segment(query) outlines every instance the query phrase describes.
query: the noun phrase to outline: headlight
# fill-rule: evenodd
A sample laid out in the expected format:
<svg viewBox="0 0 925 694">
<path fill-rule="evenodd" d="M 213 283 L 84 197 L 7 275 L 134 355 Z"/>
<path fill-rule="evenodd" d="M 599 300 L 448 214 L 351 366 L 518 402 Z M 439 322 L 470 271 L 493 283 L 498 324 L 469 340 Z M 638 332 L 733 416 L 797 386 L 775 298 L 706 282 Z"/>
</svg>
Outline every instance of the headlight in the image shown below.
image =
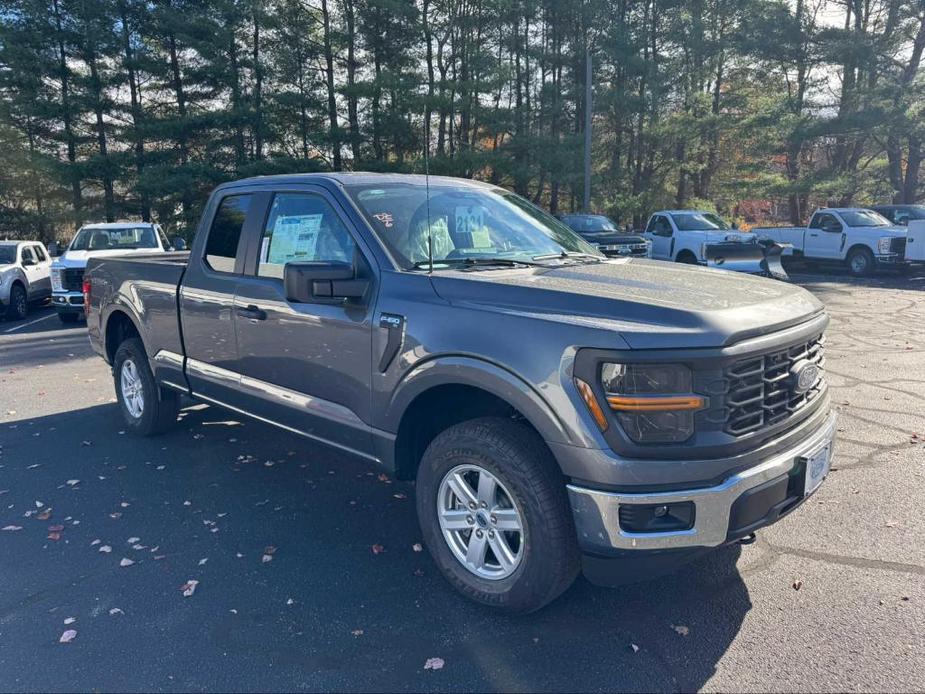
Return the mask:
<svg viewBox="0 0 925 694">
<path fill-rule="evenodd" d="M 627 435 L 636 443 L 674 443 L 686 441 L 694 432 L 694 413 L 705 406 L 705 398 L 692 392 L 692 374 L 688 367 L 678 364 L 630 364 L 606 363 L 602 366 L 601 377 L 609 408 L 615 412 L 618 421 Z"/>
<path fill-rule="evenodd" d="M 879 254 L 887 254 L 891 252 L 892 237 L 882 237 L 878 239 L 878 244 L 877 246 Z"/>
<path fill-rule="evenodd" d="M 63 287 L 61 279 L 61 273 L 60 269 L 56 268 L 52 268 L 50 272 L 51 276 L 52 287 L 53 291 L 62 291 Z"/>
</svg>

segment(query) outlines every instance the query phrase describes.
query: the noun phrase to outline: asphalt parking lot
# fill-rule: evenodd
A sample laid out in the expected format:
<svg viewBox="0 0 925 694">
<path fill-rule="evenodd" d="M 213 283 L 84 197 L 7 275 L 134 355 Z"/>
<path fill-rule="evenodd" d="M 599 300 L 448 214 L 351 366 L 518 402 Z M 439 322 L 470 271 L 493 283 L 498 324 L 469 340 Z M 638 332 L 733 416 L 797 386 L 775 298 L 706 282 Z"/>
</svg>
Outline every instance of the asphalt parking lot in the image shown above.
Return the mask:
<svg viewBox="0 0 925 694">
<path fill-rule="evenodd" d="M 822 488 L 802 509 L 762 532 L 754 545 L 729 547 L 673 576 L 617 589 L 597 589 L 583 580 L 544 611 L 522 618 L 499 617 L 462 599 L 441 579 L 426 552 L 415 551 L 419 539 L 411 485 L 395 483 L 369 466 L 281 431 L 203 406 L 190 406 L 173 432 L 155 439 L 135 439 L 123 432 L 108 368 L 88 347 L 85 325 L 63 326 L 47 308 L 18 323 L 0 324 L 0 690 L 307 690 L 720 691 L 912 691 L 925 689 L 925 288 L 922 276 L 886 276 L 861 282 L 825 273 L 796 277 L 827 304 L 832 316 L 827 357 L 832 396 L 841 415 L 834 470 Z M 424 669 L 429 658 L 443 658 L 442 670 Z M 191 580 L 199 582 L 189 598 L 180 590 Z M 71 643 L 58 643 L 65 630 L 77 631 Z"/>
</svg>

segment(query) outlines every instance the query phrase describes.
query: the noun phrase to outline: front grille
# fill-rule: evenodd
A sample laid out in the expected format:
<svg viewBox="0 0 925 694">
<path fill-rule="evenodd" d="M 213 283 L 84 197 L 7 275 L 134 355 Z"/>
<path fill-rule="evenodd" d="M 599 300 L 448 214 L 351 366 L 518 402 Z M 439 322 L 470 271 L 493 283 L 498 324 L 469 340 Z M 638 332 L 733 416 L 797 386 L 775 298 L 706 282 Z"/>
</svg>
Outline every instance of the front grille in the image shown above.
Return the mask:
<svg viewBox="0 0 925 694">
<path fill-rule="evenodd" d="M 890 241 L 890 252 L 897 254 L 904 257 L 907 239 L 907 237 L 893 237 Z"/>
<path fill-rule="evenodd" d="M 61 271 L 61 277 L 62 287 L 65 291 L 82 292 L 82 281 L 84 273 L 84 268 L 66 268 Z"/>
<path fill-rule="evenodd" d="M 724 374 L 727 387 L 725 424 L 724 431 L 734 437 L 753 433 L 780 423 L 815 400 L 825 389 L 824 365 L 824 336 L 820 335 L 813 339 L 784 349 L 741 360 L 726 368 Z M 791 372 L 795 364 L 804 361 L 814 364 L 820 369 L 816 380 L 806 392 L 796 393 Z"/>
</svg>

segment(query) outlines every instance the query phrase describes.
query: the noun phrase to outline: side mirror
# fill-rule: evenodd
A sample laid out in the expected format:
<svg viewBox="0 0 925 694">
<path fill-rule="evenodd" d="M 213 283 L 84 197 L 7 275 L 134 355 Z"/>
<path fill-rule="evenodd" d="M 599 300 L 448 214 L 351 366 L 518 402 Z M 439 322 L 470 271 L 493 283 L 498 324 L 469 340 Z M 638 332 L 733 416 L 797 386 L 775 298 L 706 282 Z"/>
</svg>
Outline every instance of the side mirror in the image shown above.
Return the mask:
<svg viewBox="0 0 925 694">
<path fill-rule="evenodd" d="M 186 251 L 186 243 L 183 238 L 178 236 L 173 239 L 171 246 L 174 251 Z"/>
<path fill-rule="evenodd" d="M 315 261 L 298 261 L 287 263 L 284 267 L 284 284 L 287 300 L 299 303 L 341 303 L 350 299 L 362 299 L 366 294 L 370 283 L 367 279 L 357 278 L 353 265 L 341 262 Z"/>
</svg>

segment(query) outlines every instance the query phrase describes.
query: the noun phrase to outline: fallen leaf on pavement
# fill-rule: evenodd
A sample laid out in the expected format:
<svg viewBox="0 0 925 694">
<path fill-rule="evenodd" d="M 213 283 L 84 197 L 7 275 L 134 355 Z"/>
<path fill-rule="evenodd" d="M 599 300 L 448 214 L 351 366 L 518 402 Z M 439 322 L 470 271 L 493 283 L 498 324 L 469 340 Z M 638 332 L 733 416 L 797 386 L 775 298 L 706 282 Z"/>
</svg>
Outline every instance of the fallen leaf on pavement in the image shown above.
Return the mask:
<svg viewBox="0 0 925 694">
<path fill-rule="evenodd" d="M 49 520 L 51 516 L 51 508 L 49 507 L 44 510 L 36 515 L 35 518 L 42 521 Z"/>
<path fill-rule="evenodd" d="M 190 597 L 194 594 L 199 582 L 200 581 L 191 579 L 181 586 L 180 589 L 184 597 Z"/>
<path fill-rule="evenodd" d="M 69 486 L 74 486 L 78 484 L 79 484 L 80 480 L 76 479 L 70 479 L 72 480 L 67 480 L 66 484 Z"/>
<path fill-rule="evenodd" d="M 262 563 L 266 563 L 272 561 L 272 560 L 277 548 L 274 546 L 267 546 L 264 550 L 262 558 Z"/>
<path fill-rule="evenodd" d="M 420 543 L 416 543 L 412 545 L 412 548 L 414 552 L 422 552 L 423 548 L 421 544 Z"/>
<path fill-rule="evenodd" d="M 51 532 L 60 532 L 64 530 L 64 526 L 59 524 L 57 524 L 49 526 L 48 530 Z"/>
<path fill-rule="evenodd" d="M 364 634 L 364 630 L 362 629 L 355 629 L 351 631 L 351 633 L 354 637 L 358 637 Z"/>
<path fill-rule="evenodd" d="M 445 663 L 443 659 L 438 657 L 433 658 L 429 658 L 425 663 L 424 668 L 426 670 L 439 670 L 443 668 Z"/>
<path fill-rule="evenodd" d="M 70 625 L 76 621 L 76 618 L 72 617 L 67 617 L 69 618 L 64 619 L 63 623 L 66 625 Z"/>
<path fill-rule="evenodd" d="M 208 559 L 209 558 L 204 558 L 199 560 L 198 565 L 201 566 L 207 563 Z"/>
<path fill-rule="evenodd" d="M 117 607 L 116 607 L 109 609 L 109 614 L 111 615 L 124 614 L 123 610 Z"/>
<path fill-rule="evenodd" d="M 71 629 L 63 632 L 59 639 L 59 643 L 70 643 L 77 635 L 76 630 Z"/>
<path fill-rule="evenodd" d="M 110 553 L 112 550 L 111 546 L 107 545 L 104 545 L 100 547 L 98 551 L 104 553 Z"/>
<path fill-rule="evenodd" d="M 639 646 L 634 643 L 631 643 L 630 646 L 633 653 L 637 653 L 640 649 Z"/>
<path fill-rule="evenodd" d="M 137 537 L 129 537 L 127 541 L 128 544 L 134 544 L 139 542 L 141 538 Z"/>
<path fill-rule="evenodd" d="M 45 505 L 44 504 L 43 502 L 36 500 L 35 502 L 35 506 L 38 508 L 40 508 Z"/>
<path fill-rule="evenodd" d="M 4 527 L 1 529 L 4 531 L 17 531 L 22 530 L 22 526 L 12 525 L 8 525 Z"/>
<path fill-rule="evenodd" d="M 48 536 L 47 534 L 47 539 L 54 541 L 57 541 L 61 539 L 61 533 L 57 532 L 49 532 Z"/>
<path fill-rule="evenodd" d="M 385 549 L 382 545 L 378 544 L 374 544 L 371 548 L 372 553 L 376 555 L 380 554 L 384 552 L 385 552 Z"/>
<path fill-rule="evenodd" d="M 672 629 L 674 629 L 679 635 L 684 636 L 689 636 L 689 627 L 682 625 L 671 625 Z"/>
<path fill-rule="evenodd" d="M 135 562 L 132 560 L 127 558 L 123 558 L 120 562 L 120 567 L 127 567 L 133 565 Z"/>
<path fill-rule="evenodd" d="M 792 587 L 793 589 L 799 591 L 803 584 L 802 580 L 797 579 L 793 582 Z"/>
</svg>

